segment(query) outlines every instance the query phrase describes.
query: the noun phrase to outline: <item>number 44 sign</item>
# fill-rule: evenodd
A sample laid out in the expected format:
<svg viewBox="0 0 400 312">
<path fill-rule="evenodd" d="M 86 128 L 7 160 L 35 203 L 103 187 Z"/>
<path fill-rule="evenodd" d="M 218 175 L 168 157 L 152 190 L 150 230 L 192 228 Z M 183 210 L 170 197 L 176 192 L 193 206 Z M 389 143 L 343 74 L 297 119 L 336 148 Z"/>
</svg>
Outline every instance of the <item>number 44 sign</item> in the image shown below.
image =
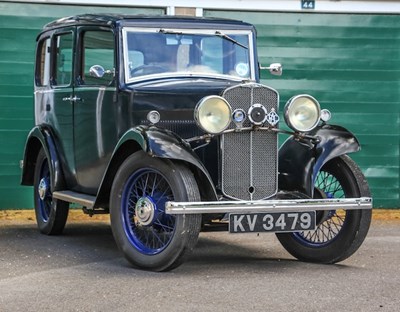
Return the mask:
<svg viewBox="0 0 400 312">
<path fill-rule="evenodd" d="M 304 9 L 315 9 L 315 0 L 301 0 L 301 8 Z"/>
</svg>

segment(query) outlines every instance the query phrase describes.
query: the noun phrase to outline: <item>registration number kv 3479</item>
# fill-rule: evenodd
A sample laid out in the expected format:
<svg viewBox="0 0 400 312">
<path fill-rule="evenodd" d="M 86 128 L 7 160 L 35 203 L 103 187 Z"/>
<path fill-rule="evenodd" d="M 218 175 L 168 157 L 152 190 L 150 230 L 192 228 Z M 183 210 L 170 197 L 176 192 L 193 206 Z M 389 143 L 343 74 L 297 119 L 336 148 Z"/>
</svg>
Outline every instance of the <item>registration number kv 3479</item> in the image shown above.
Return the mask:
<svg viewBox="0 0 400 312">
<path fill-rule="evenodd" d="M 314 210 L 310 212 L 302 212 L 280 213 L 259 213 L 237 214 L 229 214 L 229 232 L 232 233 L 261 232 L 292 232 L 312 230 L 316 228 L 316 214 Z"/>
</svg>

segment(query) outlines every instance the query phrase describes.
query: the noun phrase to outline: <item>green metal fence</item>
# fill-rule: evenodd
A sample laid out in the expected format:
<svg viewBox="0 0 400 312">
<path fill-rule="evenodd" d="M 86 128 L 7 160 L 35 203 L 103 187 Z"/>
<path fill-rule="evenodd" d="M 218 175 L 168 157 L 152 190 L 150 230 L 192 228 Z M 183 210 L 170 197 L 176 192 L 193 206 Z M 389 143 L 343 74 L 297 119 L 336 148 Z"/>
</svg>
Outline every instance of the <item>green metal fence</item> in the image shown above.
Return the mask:
<svg viewBox="0 0 400 312">
<path fill-rule="evenodd" d="M 292 95 L 299 93 L 309 93 L 318 99 L 323 107 L 329 109 L 334 114 L 331 122 L 345 127 L 355 133 L 362 145 L 362 151 L 350 156 L 360 165 L 368 180 L 373 194 L 375 207 L 400 208 L 399 193 L 399 161 L 400 55 L 400 15 L 331 14 L 309 13 L 287 13 L 204 11 L 205 16 L 239 19 L 255 24 L 258 31 L 258 49 L 260 62 L 265 65 L 275 62 L 283 63 L 283 76 L 277 78 L 266 72 L 262 74 L 263 82 L 277 89 L 281 95 L 281 108 Z"/>
</svg>

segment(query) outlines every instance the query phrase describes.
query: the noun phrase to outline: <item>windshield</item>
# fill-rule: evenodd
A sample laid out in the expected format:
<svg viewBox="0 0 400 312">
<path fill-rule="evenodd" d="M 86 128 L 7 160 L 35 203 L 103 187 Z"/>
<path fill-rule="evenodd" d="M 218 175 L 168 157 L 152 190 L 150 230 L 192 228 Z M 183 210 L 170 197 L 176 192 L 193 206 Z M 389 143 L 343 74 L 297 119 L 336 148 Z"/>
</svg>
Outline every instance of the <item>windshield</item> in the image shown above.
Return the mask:
<svg viewBox="0 0 400 312">
<path fill-rule="evenodd" d="M 124 42 L 124 52 L 125 78 L 127 82 L 131 82 L 153 77 L 194 76 L 220 77 L 230 79 L 242 80 L 254 79 L 253 64 L 251 63 L 252 43 L 251 31 L 232 30 L 226 31 L 205 30 L 151 29 L 123 28 Z"/>
</svg>

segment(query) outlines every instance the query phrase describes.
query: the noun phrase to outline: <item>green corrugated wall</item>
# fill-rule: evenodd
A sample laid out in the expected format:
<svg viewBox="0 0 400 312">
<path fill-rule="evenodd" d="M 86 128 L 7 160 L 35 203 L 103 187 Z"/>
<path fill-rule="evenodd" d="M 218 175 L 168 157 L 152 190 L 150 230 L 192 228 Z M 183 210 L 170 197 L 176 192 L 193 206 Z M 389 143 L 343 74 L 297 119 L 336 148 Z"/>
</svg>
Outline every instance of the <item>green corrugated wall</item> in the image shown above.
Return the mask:
<svg viewBox="0 0 400 312">
<path fill-rule="evenodd" d="M 342 125 L 355 133 L 362 145 L 362 151 L 350 155 L 361 167 L 368 180 L 373 194 L 375 207 L 400 208 L 399 193 L 399 155 L 400 61 L 400 15 L 329 14 L 313 13 L 284 13 L 205 11 L 205 16 L 239 19 L 255 24 L 258 31 L 258 50 L 260 63 L 267 65 L 273 62 L 283 63 L 283 77 L 270 76 L 268 72 L 262 74 L 263 82 L 277 89 L 282 97 L 280 103 L 281 109 L 291 96 L 300 93 L 309 93 L 318 99 L 322 107 L 330 109 L 333 115 L 331 123 Z"/>
<path fill-rule="evenodd" d="M 164 14 L 165 10 L 161 8 L 146 9 L 142 8 L 108 7 L 77 6 L 0 2 L 0 209 L 33 208 L 33 201 L 32 188 L 20 186 L 20 173 L 19 162 L 22 158 L 26 136 L 33 125 L 33 68 L 35 44 L 36 37 L 43 25 L 57 18 L 82 13 L 99 13 L 106 12 L 140 14 Z"/>
<path fill-rule="evenodd" d="M 270 76 L 267 72 L 262 74 L 263 82 L 277 89 L 281 95 L 281 108 L 293 94 L 308 93 L 316 97 L 324 108 L 330 109 L 333 114 L 332 122 L 346 127 L 357 135 L 362 144 L 362 151 L 352 155 L 367 176 L 374 198 L 376 207 L 400 208 L 399 189 L 399 134 L 399 116 L 400 98 L 399 94 L 400 62 L 400 15 L 368 15 L 346 14 L 294 13 L 215 11 L 204 10 L 204 16 L 224 17 L 244 20 L 255 24 L 258 30 L 258 45 L 260 61 L 263 65 L 280 61 L 284 67 L 283 77 Z M 19 186 L 20 176 L 19 161 L 22 157 L 26 135 L 33 125 L 33 105 L 32 101 L 33 63 L 35 37 L 45 23 L 59 17 L 81 13 L 113 12 L 163 14 L 163 9 L 112 8 L 98 7 L 0 2 L 0 209 L 32 208 L 32 188 Z"/>
</svg>

